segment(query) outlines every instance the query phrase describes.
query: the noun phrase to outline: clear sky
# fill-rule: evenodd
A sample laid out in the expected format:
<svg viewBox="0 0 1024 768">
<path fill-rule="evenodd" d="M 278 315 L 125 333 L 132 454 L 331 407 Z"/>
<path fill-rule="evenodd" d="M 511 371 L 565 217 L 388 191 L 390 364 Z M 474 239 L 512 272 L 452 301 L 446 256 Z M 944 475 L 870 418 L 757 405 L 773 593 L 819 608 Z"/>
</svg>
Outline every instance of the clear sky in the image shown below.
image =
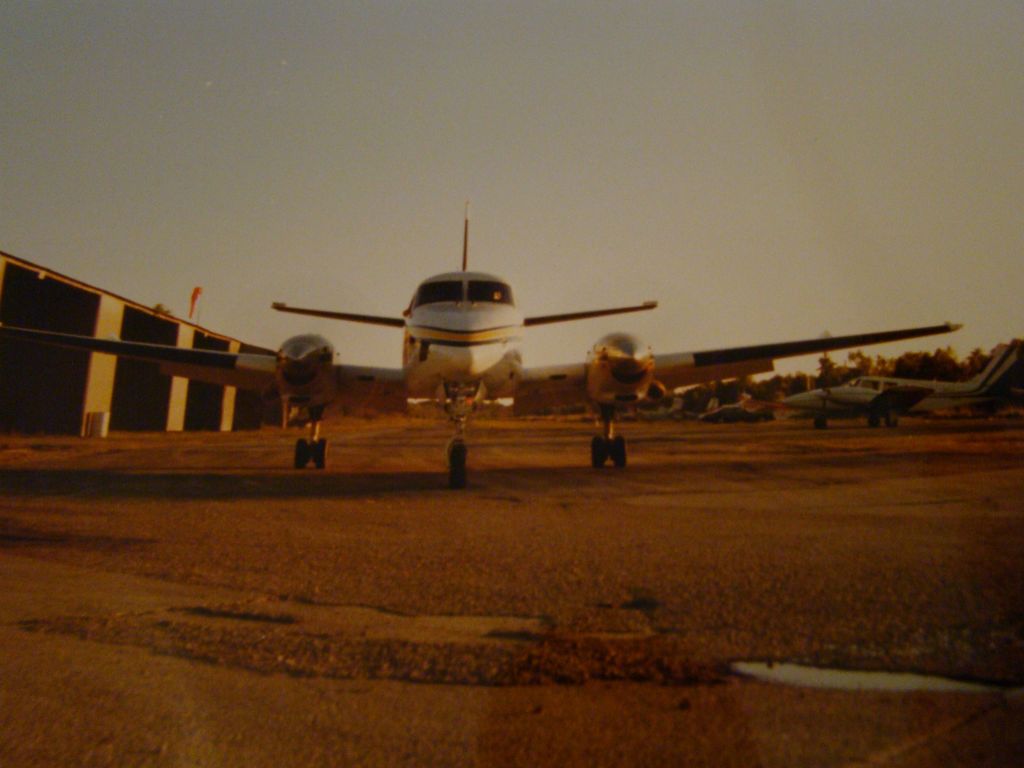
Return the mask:
<svg viewBox="0 0 1024 768">
<path fill-rule="evenodd" d="M 1024 334 L 1024 3 L 1006 2 L 566 3 L 502 2 L 8 2 L 0 5 L 0 249 L 150 304 L 162 302 L 184 316 L 192 286 L 203 285 L 202 325 L 271 347 L 290 335 L 315 329 L 332 339 L 346 362 L 398 366 L 400 333 L 271 312 L 270 302 L 397 316 L 422 277 L 459 267 L 464 200 L 472 201 L 470 266 L 507 277 L 527 315 L 659 299 L 656 312 L 529 329 L 524 347 L 527 365 L 581 360 L 596 337 L 613 330 L 632 330 L 664 353 L 955 321 L 967 324 L 957 334 L 873 349 L 887 353 L 952 344 L 960 354 Z"/>
</svg>

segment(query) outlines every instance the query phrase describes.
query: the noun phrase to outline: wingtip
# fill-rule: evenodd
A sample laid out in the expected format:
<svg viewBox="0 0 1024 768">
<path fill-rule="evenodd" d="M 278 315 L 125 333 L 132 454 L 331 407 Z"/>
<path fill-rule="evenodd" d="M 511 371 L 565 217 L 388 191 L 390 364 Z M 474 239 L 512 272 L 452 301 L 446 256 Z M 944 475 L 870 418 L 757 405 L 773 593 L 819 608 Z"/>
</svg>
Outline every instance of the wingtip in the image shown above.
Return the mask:
<svg viewBox="0 0 1024 768">
<path fill-rule="evenodd" d="M 946 326 L 950 332 L 959 330 L 963 327 L 963 323 L 955 323 L 946 321 Z"/>
<path fill-rule="evenodd" d="M 645 300 L 642 306 L 652 308 L 652 309 L 658 307 L 658 302 L 655 300 Z"/>
<path fill-rule="evenodd" d="M 283 302 L 272 302 L 271 308 L 274 309 L 280 309 L 285 308 L 288 306 Z"/>
</svg>

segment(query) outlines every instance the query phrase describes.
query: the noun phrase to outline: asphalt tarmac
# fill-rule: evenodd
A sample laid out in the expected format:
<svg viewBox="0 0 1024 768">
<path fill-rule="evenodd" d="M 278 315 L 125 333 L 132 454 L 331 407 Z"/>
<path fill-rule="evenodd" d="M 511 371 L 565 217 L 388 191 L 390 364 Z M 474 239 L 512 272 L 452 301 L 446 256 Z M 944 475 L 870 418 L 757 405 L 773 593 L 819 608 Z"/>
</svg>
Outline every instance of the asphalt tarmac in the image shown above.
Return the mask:
<svg viewBox="0 0 1024 768">
<path fill-rule="evenodd" d="M 469 488 L 448 490 L 442 452 L 449 431 L 442 422 L 394 418 L 328 423 L 328 469 L 289 469 L 296 431 L 228 434 L 115 434 L 106 439 L 0 436 L 0 766 L 48 765 L 434 765 L 995 766 L 1024 764 L 1024 429 L 1022 420 L 903 420 L 897 430 L 836 421 L 820 432 L 805 422 L 723 425 L 667 422 L 623 424 L 630 450 L 627 468 L 589 468 L 590 423 L 579 421 L 481 421 L 470 424 Z M 736 673 L 734 662 L 785 662 L 830 669 L 915 673 L 989 685 L 985 692 L 835 689 L 761 682 Z"/>
</svg>

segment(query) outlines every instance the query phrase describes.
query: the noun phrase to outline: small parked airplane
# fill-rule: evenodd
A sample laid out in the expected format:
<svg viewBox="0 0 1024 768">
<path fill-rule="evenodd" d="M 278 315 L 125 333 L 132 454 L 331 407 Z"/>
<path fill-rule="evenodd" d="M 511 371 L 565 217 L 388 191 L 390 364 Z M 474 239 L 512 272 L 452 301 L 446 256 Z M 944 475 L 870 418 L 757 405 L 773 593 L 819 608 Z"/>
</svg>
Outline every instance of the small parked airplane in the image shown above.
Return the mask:
<svg viewBox="0 0 1024 768">
<path fill-rule="evenodd" d="M 463 432 L 475 402 L 488 399 L 514 398 L 514 411 L 519 415 L 553 407 L 588 403 L 600 415 L 602 430 L 591 441 L 591 465 L 601 468 L 609 459 L 618 468 L 626 465 L 626 441 L 613 430 L 618 408 L 646 400 L 657 400 L 677 387 L 772 371 L 776 359 L 950 332 L 961 327 L 952 323 L 899 330 L 693 352 L 655 355 L 650 347 L 631 334 L 615 333 L 600 337 L 581 362 L 524 369 L 519 347 L 525 327 L 654 309 L 656 301 L 630 306 L 523 318 L 516 306 L 508 282 L 494 275 L 467 271 L 468 216 L 464 236 L 462 270 L 426 278 L 418 287 L 401 318 L 290 307 L 279 302 L 272 305 L 277 311 L 403 328 L 402 368 L 372 368 L 336 362 L 337 353 L 325 337 L 309 334 L 288 338 L 275 354 L 234 353 L 192 349 L 0 326 L 0 339 L 19 339 L 155 362 L 164 374 L 280 395 L 285 420 L 294 407 L 308 414 L 309 438 L 296 441 L 293 466 L 300 469 L 311 462 L 320 469 L 326 464 L 326 440 L 320 437 L 320 423 L 329 409 L 368 407 L 378 411 L 404 411 L 408 399 L 434 399 L 443 405 L 455 429 L 446 451 L 451 488 L 465 487 L 467 450 Z"/>
<path fill-rule="evenodd" d="M 820 429 L 826 428 L 828 416 L 835 415 L 866 414 L 869 427 L 876 427 L 883 421 L 890 427 L 897 426 L 899 414 L 910 412 L 924 412 L 961 406 L 977 405 L 1019 396 L 1019 384 L 1024 378 L 1024 358 L 1020 342 L 995 347 L 990 361 L 984 370 L 967 382 L 946 382 L 874 376 L 861 376 L 841 386 L 817 389 L 790 396 L 783 401 L 785 407 L 814 412 L 814 426 Z"/>
<path fill-rule="evenodd" d="M 764 421 L 770 421 L 774 419 L 774 410 L 779 404 L 756 400 L 746 393 L 742 393 L 737 403 L 720 404 L 717 397 L 711 398 L 704 412 L 699 414 L 697 420 L 710 423 L 736 423 L 740 422 L 749 423 Z"/>
</svg>

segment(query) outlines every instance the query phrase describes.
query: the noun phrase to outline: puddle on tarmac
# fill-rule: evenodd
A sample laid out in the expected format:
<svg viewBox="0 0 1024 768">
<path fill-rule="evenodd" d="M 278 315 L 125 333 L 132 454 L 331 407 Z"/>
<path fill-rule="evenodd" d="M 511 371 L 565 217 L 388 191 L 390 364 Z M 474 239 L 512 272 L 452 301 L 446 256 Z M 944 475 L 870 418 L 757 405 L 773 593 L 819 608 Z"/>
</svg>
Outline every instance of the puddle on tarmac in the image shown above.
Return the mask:
<svg viewBox="0 0 1024 768">
<path fill-rule="evenodd" d="M 767 682 L 811 688 L 821 688 L 852 691 L 929 691 L 979 693 L 1008 693 L 1012 690 L 1006 687 L 961 681 L 943 677 L 906 673 L 851 671 L 811 667 L 788 663 L 734 662 L 730 667 L 734 673 Z"/>
</svg>

